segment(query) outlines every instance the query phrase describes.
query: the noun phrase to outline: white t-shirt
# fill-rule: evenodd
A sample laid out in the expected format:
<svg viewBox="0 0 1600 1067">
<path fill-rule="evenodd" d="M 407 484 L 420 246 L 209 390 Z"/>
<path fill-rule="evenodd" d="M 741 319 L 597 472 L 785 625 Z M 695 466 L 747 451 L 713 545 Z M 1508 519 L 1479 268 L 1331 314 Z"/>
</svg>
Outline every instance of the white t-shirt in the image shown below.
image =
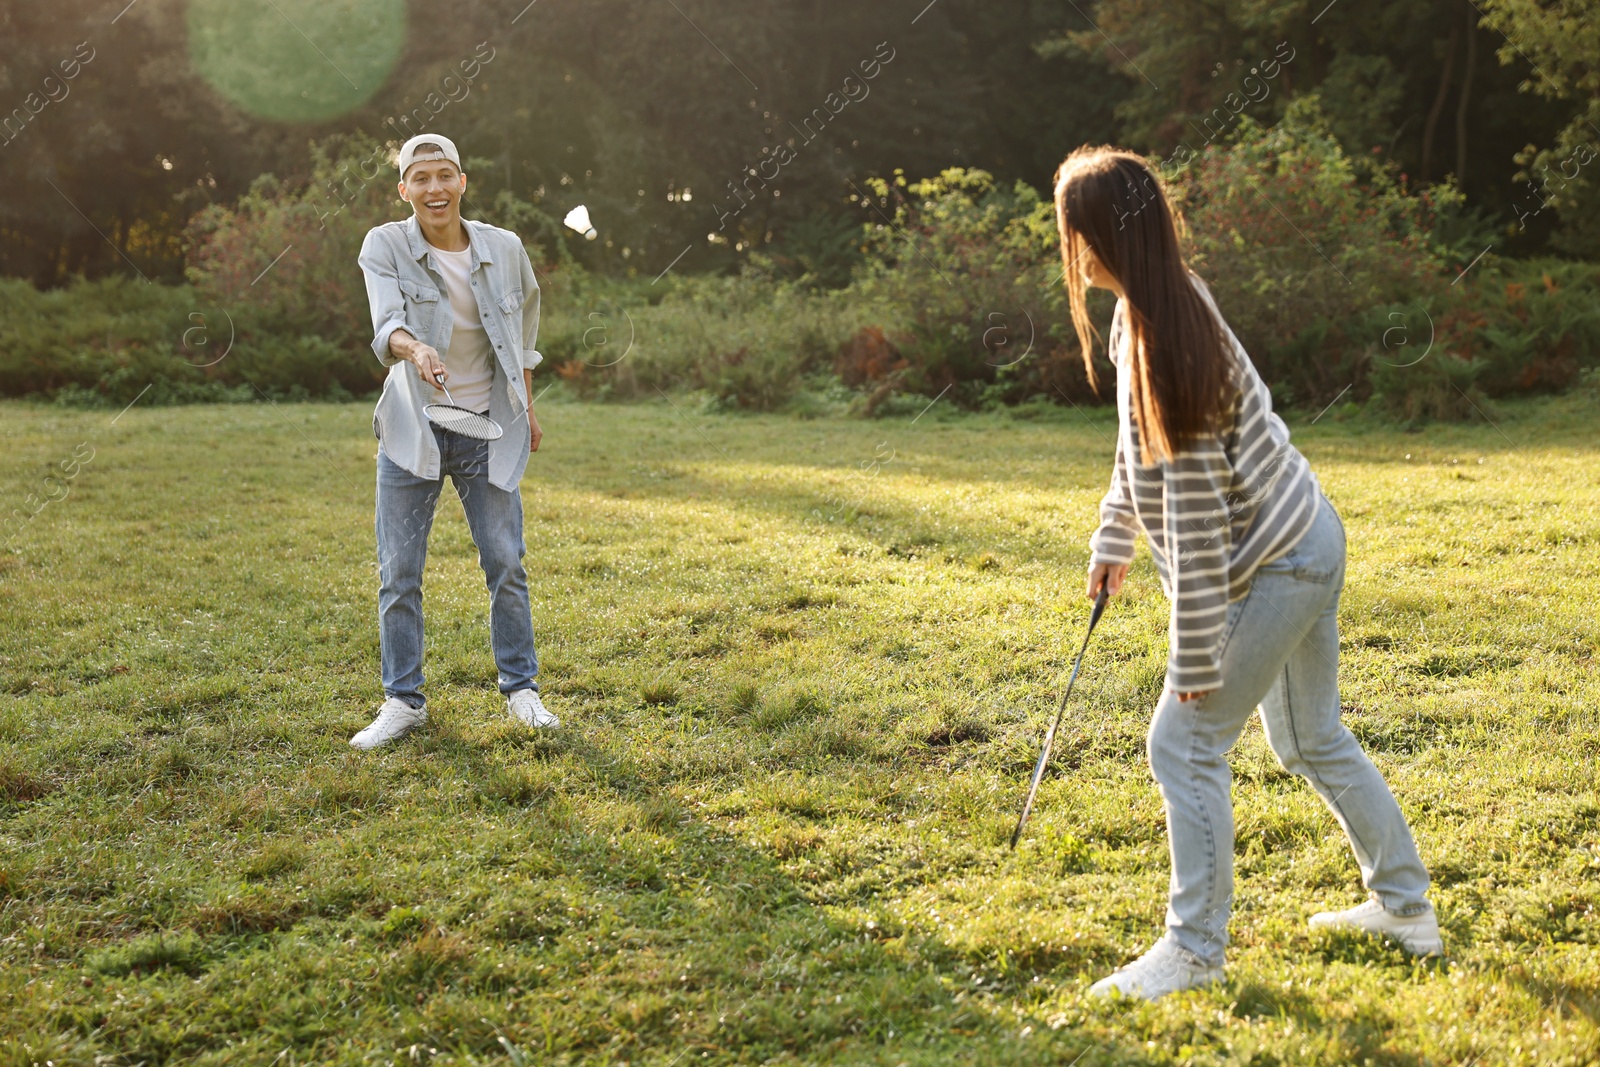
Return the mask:
<svg viewBox="0 0 1600 1067">
<path fill-rule="evenodd" d="M 442 354 L 448 373 L 447 385 L 456 405 L 478 412 L 486 412 L 489 407 L 494 375 L 494 357 L 470 281 L 471 247 L 455 252 L 432 247 L 446 285 L 453 316 L 453 329 L 448 351 Z"/>
</svg>

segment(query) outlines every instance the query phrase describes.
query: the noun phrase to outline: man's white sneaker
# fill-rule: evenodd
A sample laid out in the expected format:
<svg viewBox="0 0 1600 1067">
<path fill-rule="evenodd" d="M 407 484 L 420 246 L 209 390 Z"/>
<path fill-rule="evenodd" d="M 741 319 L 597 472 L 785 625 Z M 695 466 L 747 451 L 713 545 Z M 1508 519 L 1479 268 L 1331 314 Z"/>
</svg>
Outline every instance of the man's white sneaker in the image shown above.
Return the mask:
<svg viewBox="0 0 1600 1067">
<path fill-rule="evenodd" d="M 1442 955 L 1443 945 L 1435 913 L 1431 907 L 1427 911 L 1411 916 L 1400 916 L 1386 911 L 1378 901 L 1370 900 L 1363 904 L 1345 911 L 1317 913 L 1308 921 L 1312 929 L 1357 930 L 1389 937 L 1396 941 L 1410 953 L 1417 956 Z"/>
<path fill-rule="evenodd" d="M 509 715 L 528 726 L 539 728 L 552 728 L 560 725 L 560 720 L 545 708 L 537 691 L 532 689 L 522 689 L 509 694 L 507 703 Z"/>
<path fill-rule="evenodd" d="M 1224 974 L 1222 966 L 1209 966 L 1179 944 L 1170 935 L 1161 937 L 1144 955 L 1091 986 L 1089 992 L 1090 996 L 1109 997 L 1117 994 L 1152 1001 L 1168 994 L 1219 982 Z"/>
<path fill-rule="evenodd" d="M 399 698 L 391 697 L 383 703 L 377 716 L 371 724 L 351 738 L 350 745 L 360 750 L 369 750 L 385 744 L 402 736 L 413 728 L 426 722 L 427 714 L 424 708 L 414 708 Z"/>
</svg>

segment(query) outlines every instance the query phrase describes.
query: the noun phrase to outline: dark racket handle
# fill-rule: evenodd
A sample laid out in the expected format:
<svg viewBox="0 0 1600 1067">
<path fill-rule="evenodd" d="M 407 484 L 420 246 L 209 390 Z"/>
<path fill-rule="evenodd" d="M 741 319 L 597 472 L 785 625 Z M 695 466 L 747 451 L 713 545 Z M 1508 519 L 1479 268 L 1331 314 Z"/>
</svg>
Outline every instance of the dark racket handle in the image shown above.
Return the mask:
<svg viewBox="0 0 1600 1067">
<path fill-rule="evenodd" d="M 1085 648 L 1089 638 L 1108 604 L 1109 590 L 1108 581 L 1103 578 L 1093 606 L 1089 623 L 1089 628 L 1085 638 Z"/>
</svg>

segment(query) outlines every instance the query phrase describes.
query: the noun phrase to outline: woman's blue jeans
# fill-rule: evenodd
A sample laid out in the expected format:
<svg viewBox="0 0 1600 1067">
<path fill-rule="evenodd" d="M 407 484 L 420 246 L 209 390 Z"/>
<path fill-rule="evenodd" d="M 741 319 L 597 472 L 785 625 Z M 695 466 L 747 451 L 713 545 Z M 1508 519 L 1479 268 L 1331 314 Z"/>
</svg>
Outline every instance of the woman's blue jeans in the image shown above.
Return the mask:
<svg viewBox="0 0 1600 1067">
<path fill-rule="evenodd" d="M 1404 916 L 1426 911 L 1429 879 L 1404 816 L 1381 775 L 1342 722 L 1337 679 L 1338 646 L 1337 607 L 1345 576 L 1346 550 L 1344 528 L 1330 502 L 1323 496 L 1312 528 L 1287 555 L 1257 569 L 1249 595 L 1229 606 L 1223 637 L 1222 688 L 1183 703 L 1170 691 L 1163 693 L 1149 729 L 1148 756 L 1165 803 L 1172 869 L 1166 922 L 1170 936 L 1211 966 L 1222 964 L 1233 895 L 1234 830 L 1227 754 L 1258 704 L 1268 744 L 1285 770 L 1305 777 L 1331 809 L 1351 843 L 1365 886 L 1387 911 Z"/>
<path fill-rule="evenodd" d="M 490 599 L 490 634 L 501 693 L 536 688 L 537 664 L 526 575 L 522 562 L 525 550 L 520 492 L 501 490 L 488 482 L 488 444 L 433 426 L 441 457 L 439 479 L 419 478 L 399 466 L 378 449 L 375 523 L 380 573 L 379 611 L 382 682 L 386 697 L 398 697 L 414 707 L 424 707 L 422 579 L 429 534 L 445 474 L 453 481 L 478 552 Z"/>
</svg>

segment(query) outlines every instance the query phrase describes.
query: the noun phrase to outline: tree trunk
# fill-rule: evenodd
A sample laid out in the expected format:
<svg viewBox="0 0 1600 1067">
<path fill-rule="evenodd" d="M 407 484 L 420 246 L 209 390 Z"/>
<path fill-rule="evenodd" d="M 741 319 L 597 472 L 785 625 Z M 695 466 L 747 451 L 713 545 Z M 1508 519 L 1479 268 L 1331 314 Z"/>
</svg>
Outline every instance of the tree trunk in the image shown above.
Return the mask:
<svg viewBox="0 0 1600 1067">
<path fill-rule="evenodd" d="M 1452 26 L 1437 92 L 1427 118 L 1423 135 L 1419 183 L 1425 183 L 1431 175 L 1434 139 L 1438 123 L 1448 92 L 1458 40 L 1460 35 L 1460 22 Z"/>
<path fill-rule="evenodd" d="M 1471 81 L 1474 71 L 1476 49 L 1477 9 L 1469 6 L 1466 14 L 1467 26 L 1467 43 L 1462 85 L 1456 117 L 1457 138 L 1456 181 L 1464 189 L 1467 154 L 1467 116 Z"/>
</svg>

